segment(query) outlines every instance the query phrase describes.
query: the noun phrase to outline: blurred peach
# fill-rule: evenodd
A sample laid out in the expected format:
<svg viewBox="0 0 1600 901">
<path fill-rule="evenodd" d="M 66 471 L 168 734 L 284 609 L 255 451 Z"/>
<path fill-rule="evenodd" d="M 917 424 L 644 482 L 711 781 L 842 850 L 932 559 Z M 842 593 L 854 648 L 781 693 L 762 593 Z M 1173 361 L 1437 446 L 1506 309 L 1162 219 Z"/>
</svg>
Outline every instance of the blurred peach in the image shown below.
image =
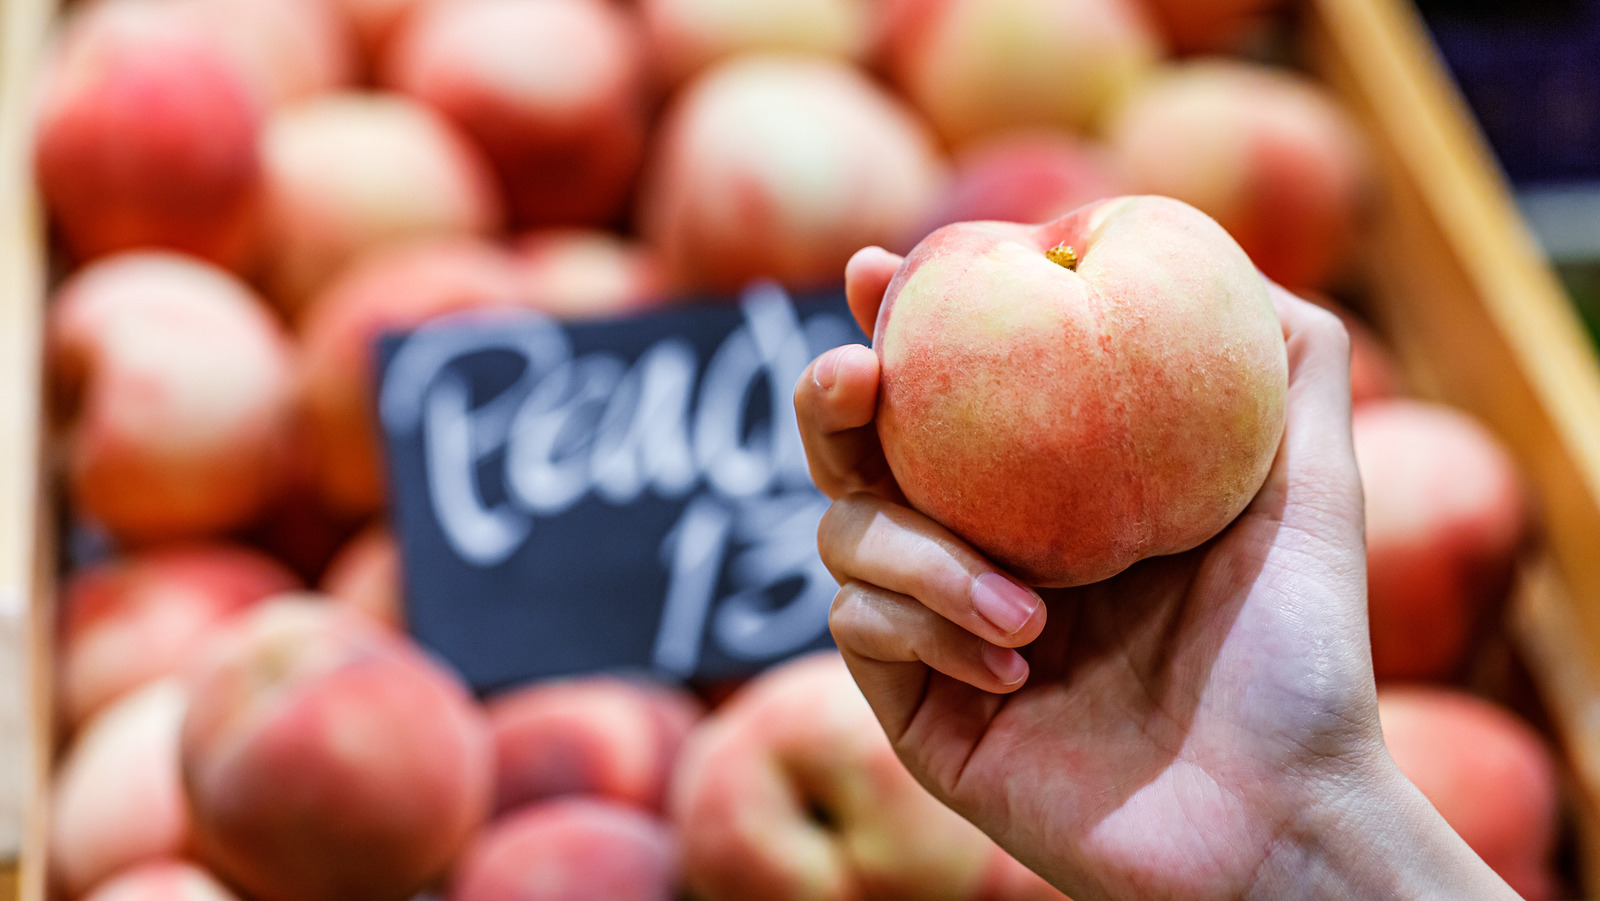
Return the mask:
<svg viewBox="0 0 1600 901">
<path fill-rule="evenodd" d="M 182 729 L 182 769 L 199 857 L 257 901 L 390 901 L 407 897 L 441 875 L 484 820 L 492 791 L 492 752 L 488 726 L 461 681 L 401 638 L 327 602 L 280 601 L 257 608 L 217 644 L 208 660 L 195 671 L 191 706 Z"/>
<path fill-rule="evenodd" d="M 935 204 L 945 171 L 931 135 L 912 113 L 852 66 L 827 59 L 753 54 L 716 66 L 686 87 L 667 116 L 641 204 L 640 227 L 647 239 L 663 253 L 670 277 L 682 286 L 732 292 L 756 278 L 773 278 L 797 289 L 842 282 L 844 265 L 855 250 L 872 243 L 906 250 Z"/>
<path fill-rule="evenodd" d="M 431 318 L 464 310 L 528 305 L 509 254 L 495 244 L 466 238 L 423 241 L 388 249 L 358 263 L 320 294 L 308 310 L 303 327 L 304 359 L 300 382 L 301 402 L 307 433 L 307 446 L 324 503 L 344 516 L 369 516 L 384 505 L 385 487 L 373 378 L 376 340 L 385 332 L 415 328 Z"/>
<path fill-rule="evenodd" d="M 1049 222 L 1093 201 L 1125 194 L 1108 157 L 1099 146 L 1062 132 L 1028 131 L 1007 133 L 973 145 L 957 156 L 953 176 L 923 231 L 929 232 L 950 223 L 985 220 L 1036 223 Z"/>
<path fill-rule="evenodd" d="M 97 886 L 93 892 L 85 897 L 83 901 L 238 901 L 237 897 L 217 882 L 213 876 L 195 864 L 174 860 L 144 864 L 123 872 Z"/>
<path fill-rule="evenodd" d="M 376 69 L 394 35 L 404 22 L 425 0 L 328 0 L 331 4 L 341 12 L 352 30 L 370 69 Z"/>
<path fill-rule="evenodd" d="M 446 897 L 450 901 L 672 901 L 679 897 L 680 865 L 677 839 L 667 823 L 638 809 L 597 799 L 575 798 L 526 807 L 495 823 L 473 842 L 456 868 Z"/>
<path fill-rule="evenodd" d="M 1132 191 L 1168 195 L 1192 204 L 1221 222 L 1265 273 L 1291 289 L 1320 288 L 1339 275 L 1353 249 L 1370 188 L 1370 175 L 1364 138 L 1358 126 L 1327 88 L 1289 71 L 1238 61 L 1207 60 L 1174 67 L 1149 80 L 1113 121 L 1108 140 Z"/>
<path fill-rule="evenodd" d="M 40 192 L 70 251 L 82 260 L 139 247 L 165 247 L 188 252 L 224 266 L 241 269 L 251 262 L 256 248 L 262 112 L 244 76 L 204 30 L 173 7 L 144 0 L 100 0 L 74 9 L 46 60 L 36 124 L 34 163 Z"/>
<path fill-rule="evenodd" d="M 376 249 L 424 237 L 487 234 L 498 228 L 503 215 L 490 171 L 479 152 L 441 116 L 422 104 L 401 96 L 377 93 L 336 93 L 279 110 L 268 123 L 264 152 L 266 171 L 265 230 L 270 253 L 265 275 L 269 296 L 296 320 L 312 296 L 358 257 Z"/>
<path fill-rule="evenodd" d="M 1161 48 L 1153 26 L 1137 0 L 885 0 L 882 53 L 889 72 L 947 141 L 960 146 L 984 137 L 1019 128 L 1049 127 L 1086 134 L 1114 109 L 1157 61 Z"/>
<path fill-rule="evenodd" d="M 874 34 L 876 8 L 882 0 L 769 0 L 757 3 L 729 3 L 724 0 L 639 0 L 638 6 L 655 59 L 669 83 L 676 84 L 722 59 L 750 52 L 783 51 L 835 57 L 847 60 L 861 60 L 868 54 Z"/>
<path fill-rule="evenodd" d="M 353 85 L 358 70 L 354 42 L 347 25 L 326 0 L 164 0 L 182 5 L 188 13 L 196 17 L 229 55 L 265 105 L 275 107 Z"/>
<path fill-rule="evenodd" d="M 68 748 L 55 780 L 50 811 L 50 872 L 57 883 L 69 896 L 78 897 L 104 878 L 130 866 L 183 853 L 191 831 L 179 774 L 179 733 L 189 699 L 186 689 L 175 679 L 154 682 L 109 707 L 88 722 Z"/>
<path fill-rule="evenodd" d="M 483 147 L 507 190 L 513 219 L 522 226 L 606 224 L 619 218 L 642 161 L 645 133 L 645 102 L 641 42 L 632 16 L 608 0 L 456 0 L 422 6 L 407 20 L 388 51 L 380 73 L 385 84 L 411 94 L 441 111 Z"/>
<path fill-rule="evenodd" d="M 342 548 L 329 565 L 320 586 L 321 590 L 337 604 L 341 604 L 396 632 L 404 632 L 405 620 L 400 552 L 394 536 L 384 524 L 374 524 L 359 533 Z"/>
<path fill-rule="evenodd" d="M 1263 26 L 1269 16 L 1285 5 L 1281 0 L 1145 0 L 1162 27 L 1164 33 L 1175 49 L 1186 52 L 1239 50 L 1241 44 Z"/>
<path fill-rule="evenodd" d="M 572 229 L 535 231 L 522 236 L 513 247 L 514 261 L 532 305 L 548 314 L 564 319 L 590 319 L 624 315 L 655 307 L 669 298 L 665 274 L 652 248 L 609 232 Z"/>
<path fill-rule="evenodd" d="M 48 348 L 52 388 L 67 426 L 68 482 L 76 508 L 124 540 L 139 542 L 216 533 L 246 525 L 261 513 L 282 482 L 289 425 L 293 346 L 262 301 L 242 282 L 205 262 L 170 253 L 132 252 L 103 259 L 78 272 L 61 287 L 50 310 Z"/>
<path fill-rule="evenodd" d="M 63 587 L 59 613 L 58 680 L 56 688 L 60 708 L 70 728 L 110 702 L 153 680 L 179 674 L 224 621 L 262 598 L 300 588 L 299 579 L 271 558 L 242 546 L 217 542 L 169 546 L 93 566 L 72 575 Z"/>
<path fill-rule="evenodd" d="M 666 686 L 607 677 L 533 684 L 500 696 L 487 707 L 496 747 L 496 810 L 500 812 L 558 796 L 579 794 L 602 797 L 657 812 L 662 810 L 666 788 L 683 742 L 704 711 L 691 694 Z"/>
</svg>

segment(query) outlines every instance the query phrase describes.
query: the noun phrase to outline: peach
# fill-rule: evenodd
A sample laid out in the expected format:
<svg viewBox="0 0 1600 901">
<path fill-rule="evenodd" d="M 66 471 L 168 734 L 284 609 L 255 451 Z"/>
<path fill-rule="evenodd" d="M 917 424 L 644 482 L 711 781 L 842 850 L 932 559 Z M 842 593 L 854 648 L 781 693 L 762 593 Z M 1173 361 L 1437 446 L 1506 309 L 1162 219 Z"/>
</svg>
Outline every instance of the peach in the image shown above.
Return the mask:
<svg viewBox="0 0 1600 901">
<path fill-rule="evenodd" d="M 121 700 L 90 720 L 68 748 L 54 784 L 50 820 L 50 868 L 53 880 L 70 896 L 80 896 L 101 880 L 126 867 L 182 853 L 191 832 L 179 775 L 179 733 L 189 699 L 185 688 L 174 679 L 155 682 Z"/>
<path fill-rule="evenodd" d="M 198 866 L 174 860 L 146 864 L 119 874 L 98 886 L 84 901 L 238 901 L 237 897 L 216 881 L 213 876 Z"/>
<path fill-rule="evenodd" d="M 1161 48 L 1139 3 L 1127 0 L 885 0 L 882 54 L 890 73 L 946 140 L 959 146 L 1002 131 L 1047 126 L 1082 133 L 1093 130 L 1157 61 Z"/>
<path fill-rule="evenodd" d="M 1052 586 L 1081 585 L 1111 577 L 1142 558 L 1186 551 L 1213 537 L 1241 512 L 1264 482 L 1282 436 L 1287 378 L 1286 349 L 1267 285 L 1238 246 L 1212 219 L 1177 201 L 1155 196 L 1102 201 L 1041 227 L 992 222 L 951 225 L 926 238 L 903 264 L 883 301 L 873 340 L 883 367 L 877 426 L 890 467 L 911 504 L 952 530 L 1027 583 Z"/>
<path fill-rule="evenodd" d="M 326 0 L 178 0 L 189 14 L 195 16 L 233 60 L 265 106 L 278 106 L 353 85 L 356 76 L 357 62 L 353 39 L 345 23 Z"/>
<path fill-rule="evenodd" d="M 958 156 L 952 179 L 924 230 L 928 233 L 939 227 L 958 222 L 986 220 L 1038 223 L 1055 220 L 1090 202 L 1124 194 L 1109 159 L 1099 147 L 1062 132 L 1034 131 L 1005 134 L 973 145 Z"/>
<path fill-rule="evenodd" d="M 645 118 L 642 44 L 631 16 L 608 0 L 457 0 L 420 6 L 395 38 L 382 65 L 382 81 L 439 109 L 484 148 L 507 190 L 513 219 L 523 226 L 607 224 L 619 218 L 643 158 Z"/>
<path fill-rule="evenodd" d="M 195 259 L 161 252 L 131 252 L 102 259 L 78 272 L 61 287 L 50 311 L 48 348 L 51 382 L 68 429 L 68 481 L 76 507 L 120 538 L 136 542 L 218 533 L 250 523 L 272 499 L 283 477 L 292 393 L 292 346 L 269 310 L 247 286 L 222 270 Z"/>
<path fill-rule="evenodd" d="M 576 798 L 529 806 L 495 823 L 467 849 L 452 878 L 446 901 L 672 901 L 679 897 L 680 865 L 677 839 L 667 823 L 636 808 L 596 799 Z"/>
<path fill-rule="evenodd" d="M 375 622 L 398 632 L 404 631 L 405 619 L 400 551 L 394 536 L 385 525 L 375 524 L 360 532 L 345 545 L 329 564 L 321 582 L 320 589 L 337 603 L 345 605 Z"/>
<path fill-rule="evenodd" d="M 752 54 L 711 69 L 687 87 L 665 119 L 654 169 L 647 177 L 640 212 L 642 233 L 663 253 L 671 279 L 687 287 L 734 292 L 755 278 L 770 277 L 797 288 L 822 286 L 842 280 L 843 267 L 854 250 L 866 244 L 908 247 L 935 203 L 944 172 L 931 136 L 912 114 L 853 67 L 826 59 Z"/>
<path fill-rule="evenodd" d="M 1239 49 L 1240 44 L 1259 30 L 1270 16 L 1284 5 L 1280 0 L 1145 0 L 1173 47 L 1184 52 L 1215 52 Z"/>
<path fill-rule="evenodd" d="M 245 547 L 219 542 L 164 547 L 124 559 L 106 562 L 74 574 L 63 589 L 60 614 L 57 696 L 67 724 L 76 725 L 116 698 L 158 678 L 179 674 L 226 619 L 263 598 L 299 588 L 298 578 L 272 559 Z"/>
<path fill-rule="evenodd" d="M 601 797 L 659 812 L 663 807 L 666 788 L 682 744 L 703 711 L 691 694 L 670 687 L 603 676 L 569 681 L 534 684 L 498 697 L 489 704 L 488 715 L 494 735 L 496 759 L 496 809 L 501 812 L 558 796 L 579 794 Z"/>
<path fill-rule="evenodd" d="M 140 0 L 112 0 L 84 5 L 73 13 L 47 61 L 37 115 L 34 160 L 40 192 L 69 250 L 83 260 L 137 247 L 156 246 L 181 250 L 236 269 L 249 263 L 255 250 L 257 205 L 261 181 L 260 137 L 263 116 L 243 75 L 196 24 L 167 6 Z"/>
<path fill-rule="evenodd" d="M 270 120 L 264 141 L 266 238 L 272 250 L 265 275 L 269 295 L 293 318 L 298 318 L 311 297 L 355 258 L 372 250 L 430 236 L 484 235 L 498 228 L 502 214 L 490 171 L 478 150 L 437 113 L 403 96 L 378 93 L 337 93 L 281 109 Z"/>
<path fill-rule="evenodd" d="M 639 0 L 639 10 L 655 57 L 667 80 L 674 84 L 725 58 L 750 52 L 783 51 L 829 56 L 847 60 L 862 60 L 870 49 L 876 0 L 781 0 L 758 3 L 729 3 L 718 0 Z"/>
<path fill-rule="evenodd" d="M 386 250 L 356 264 L 315 299 L 303 322 L 304 360 L 300 386 L 308 452 L 321 497 L 331 510 L 346 516 L 368 516 L 381 508 L 384 500 L 384 478 L 373 379 L 376 339 L 385 332 L 415 328 L 432 317 L 473 309 L 527 305 L 508 253 L 487 242 L 457 238 L 418 242 Z"/>
<path fill-rule="evenodd" d="M 1507 450 L 1485 428 L 1464 413 L 1445 407 L 1407 399 L 1370 402 L 1354 411 L 1354 445 L 1365 491 L 1369 606 L 1375 668 L 1380 679 L 1448 678 L 1460 669 L 1477 629 L 1506 594 L 1516 553 L 1528 527 L 1527 503 L 1519 473 Z"/>
<path fill-rule="evenodd" d="M 404 22 L 419 6 L 423 5 L 423 0 L 330 0 L 331 4 L 341 12 L 352 31 L 370 68 L 376 68 L 378 61 L 382 59 L 389 44 Z"/>
<path fill-rule="evenodd" d="M 902 898 L 936 901 L 977 898 L 995 847 L 980 831 L 928 794 L 904 768 L 838 654 L 822 654 L 783 665 L 751 681 L 689 737 L 671 789 L 671 810 L 683 840 L 685 879 L 692 893 L 705 901 L 849 901 Z"/>
<path fill-rule="evenodd" d="M 1109 141 L 1132 191 L 1174 196 L 1212 215 L 1232 234 L 1267 275 L 1293 289 L 1317 288 L 1339 274 L 1339 267 L 1352 250 L 1371 184 L 1364 139 L 1357 125 L 1328 90 L 1290 71 L 1241 62 L 1208 60 L 1175 67 L 1149 80 L 1109 126 Z"/>
<path fill-rule="evenodd" d="M 1528 901 L 1546 901 L 1555 895 L 1553 861 L 1556 844 L 1559 805 L 1556 766 L 1546 742 L 1510 710 L 1458 691 L 1439 687 L 1405 686 L 1379 690 L 1379 712 L 1385 740 L 1393 760 L 1475 852 Z"/>
<path fill-rule="evenodd" d="M 213 655 L 196 669 L 192 701 L 181 736 L 182 769 L 200 858 L 256 901 L 372 901 L 405 898 L 441 874 L 485 819 L 491 794 L 492 751 L 488 727 L 460 680 L 398 637 L 330 604 L 284 601 L 258 607 L 216 645 Z"/>
<path fill-rule="evenodd" d="M 609 232 L 573 229 L 535 231 L 520 238 L 514 248 L 515 261 L 523 281 L 523 289 L 537 308 L 559 318 L 578 319 L 613 317 L 638 312 L 656 306 L 669 298 L 663 267 L 650 247 Z"/>
</svg>

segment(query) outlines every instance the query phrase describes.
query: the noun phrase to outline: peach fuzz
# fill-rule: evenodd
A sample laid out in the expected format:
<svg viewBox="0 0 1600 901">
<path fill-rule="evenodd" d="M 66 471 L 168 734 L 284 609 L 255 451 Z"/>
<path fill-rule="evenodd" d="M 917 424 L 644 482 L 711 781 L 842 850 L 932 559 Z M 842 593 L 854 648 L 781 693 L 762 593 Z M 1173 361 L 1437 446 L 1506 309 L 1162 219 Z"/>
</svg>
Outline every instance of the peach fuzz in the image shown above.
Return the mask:
<svg viewBox="0 0 1600 901">
<path fill-rule="evenodd" d="M 446 897 L 447 901 L 672 901 L 679 897 L 680 867 L 677 838 L 667 823 L 638 809 L 597 799 L 575 798 L 526 807 L 495 823 L 475 840 L 457 865 Z"/>
<path fill-rule="evenodd" d="M 179 734 L 188 701 L 187 690 L 175 679 L 154 682 L 113 705 L 88 722 L 69 747 L 56 776 L 50 809 L 50 871 L 52 879 L 68 896 L 79 897 L 107 876 L 139 863 L 178 855 L 185 850 L 190 834 L 190 822 L 179 777 Z"/>
<path fill-rule="evenodd" d="M 677 688 L 610 677 L 591 677 L 577 680 L 533 684 L 498 697 L 489 704 L 488 715 L 494 736 L 496 761 L 496 810 L 501 812 L 563 795 L 594 795 L 659 813 L 663 807 L 666 789 L 683 742 L 704 711 L 694 697 Z"/>
<path fill-rule="evenodd" d="M 957 156 L 953 176 L 924 232 L 958 222 L 983 220 L 1040 223 L 1055 220 L 1088 203 L 1125 194 L 1109 158 L 1099 146 L 1062 132 L 1031 131 L 1008 133 L 974 145 Z"/>
<path fill-rule="evenodd" d="M 1241 44 L 1263 27 L 1269 17 L 1286 5 L 1280 0 L 1144 0 L 1174 48 L 1184 52 L 1225 51 L 1239 49 Z"/>
<path fill-rule="evenodd" d="M 632 15 L 609 0 L 456 0 L 423 5 L 408 19 L 388 50 L 381 72 L 382 83 L 414 96 L 442 112 L 483 148 L 506 189 L 513 221 L 522 226 L 604 225 L 620 218 L 644 156 L 646 101 L 642 42 Z"/>
<path fill-rule="evenodd" d="M 47 57 L 35 125 L 34 166 L 41 195 L 69 250 L 81 260 L 139 247 L 169 247 L 236 269 L 249 265 L 255 251 L 257 203 L 261 180 L 259 140 L 263 125 L 261 110 L 244 77 L 202 29 L 172 7 L 144 0 L 105 0 L 76 7 Z"/>
<path fill-rule="evenodd" d="M 383 332 L 414 328 L 434 317 L 476 309 L 528 306 L 509 255 L 495 244 L 459 237 L 406 244 L 373 255 L 353 266 L 315 299 L 302 324 L 303 364 L 299 386 L 306 444 L 319 494 L 330 510 L 344 516 L 368 516 L 383 507 L 385 490 L 373 378 L 374 343 Z"/>
<path fill-rule="evenodd" d="M 851 66 L 827 59 L 753 54 L 715 66 L 685 88 L 663 123 L 653 169 L 647 176 L 640 208 L 641 232 L 663 254 L 670 278 L 684 287 L 733 292 L 757 278 L 773 278 L 798 289 L 837 283 L 851 254 L 864 244 L 909 247 L 936 200 L 945 172 L 931 135 L 909 110 Z"/>
<path fill-rule="evenodd" d="M 639 0 L 638 7 L 655 59 L 669 83 L 677 84 L 703 69 L 726 58 L 751 52 L 774 51 L 803 53 L 852 60 L 864 59 L 870 49 L 879 0 L 781 0 L 759 3 L 729 3 L 718 0 Z"/>
<path fill-rule="evenodd" d="M 60 710 L 71 728 L 111 701 L 161 677 L 180 674 L 203 645 L 232 616 L 265 597 L 300 588 L 299 579 L 271 558 L 242 546 L 219 542 L 169 546 L 102 563 L 74 574 L 63 588 L 59 617 L 57 694 Z"/>
<path fill-rule="evenodd" d="M 664 269 L 652 248 L 609 232 L 577 229 L 556 229 L 528 233 L 517 240 L 512 253 L 525 292 L 535 307 L 553 316 L 566 319 L 587 319 L 612 317 L 640 312 L 670 300 Z"/>
<path fill-rule="evenodd" d="M 1507 592 L 1516 553 L 1529 528 L 1528 504 L 1516 466 L 1501 442 L 1467 414 L 1445 407 L 1407 399 L 1366 403 L 1354 411 L 1354 445 L 1366 498 L 1369 615 L 1376 672 L 1380 679 L 1443 679 L 1458 674 L 1475 632 Z"/>
<path fill-rule="evenodd" d="M 1171 196 L 1196 206 L 1221 222 L 1267 275 L 1292 289 L 1319 288 L 1335 277 L 1354 246 L 1371 183 L 1365 140 L 1358 126 L 1328 90 L 1298 74 L 1244 62 L 1209 60 L 1174 67 L 1149 79 L 1110 124 L 1108 141 L 1132 191 Z"/>
<path fill-rule="evenodd" d="M 194 864 L 174 860 L 146 864 L 121 873 L 96 887 L 92 893 L 84 897 L 84 901 L 238 901 L 237 897 L 222 885 L 209 873 Z"/>
<path fill-rule="evenodd" d="M 753 680 L 690 735 L 672 786 L 671 811 L 684 843 L 686 882 L 693 895 L 706 901 L 851 901 L 899 898 L 940 901 L 978 897 L 995 847 L 980 831 L 928 794 L 904 768 L 842 661 L 836 654 L 822 654 L 786 664 Z"/>
<path fill-rule="evenodd" d="M 361 614 L 376 623 L 398 632 L 404 632 L 405 621 L 400 550 L 392 532 L 383 524 L 375 524 L 360 532 L 342 547 L 329 564 L 321 581 L 320 590 L 335 602 Z"/>
<path fill-rule="evenodd" d="M 1547 901 L 1555 895 L 1554 860 L 1560 804 L 1556 763 L 1546 742 L 1510 710 L 1458 691 L 1439 687 L 1393 686 L 1379 691 L 1379 713 L 1390 756 L 1466 843 L 1527 901 Z"/>
<path fill-rule="evenodd" d="M 1108 578 L 1143 558 L 1186 551 L 1213 537 L 1241 513 L 1265 480 L 1283 433 L 1287 374 L 1285 342 L 1266 284 L 1242 251 L 1215 222 L 1192 208 L 1168 198 L 1136 197 L 1104 201 L 1042 226 L 968 222 L 944 228 L 924 240 L 898 271 L 880 310 L 874 341 L 883 368 L 877 424 L 889 465 L 909 501 L 1029 584 L 1078 586 Z M 1057 248 L 1071 248 L 1076 262 L 1057 256 Z"/>
<path fill-rule="evenodd" d="M 79 271 L 60 288 L 50 309 L 47 340 L 51 386 L 67 431 L 68 482 L 76 509 L 128 542 L 140 542 L 217 533 L 249 524 L 272 499 L 284 475 L 292 396 L 293 346 L 265 305 L 247 286 L 225 272 L 198 260 L 169 253 L 133 252 L 105 258 Z"/>
<path fill-rule="evenodd" d="M 1149 19 L 1135 0 L 884 0 L 881 53 L 891 75 L 947 141 L 959 146 L 987 136 L 1021 128 L 1048 127 L 1087 134 L 1121 102 L 1158 59 L 1162 49 Z"/>
<path fill-rule="evenodd" d="M 326 0 L 156 0 L 177 5 L 197 19 L 245 76 L 261 102 L 270 108 L 353 85 L 358 63 L 353 38 L 344 21 Z"/>
<path fill-rule="evenodd" d="M 264 141 L 266 239 L 272 251 L 264 274 L 269 296 L 293 318 L 298 318 L 311 297 L 357 257 L 376 249 L 426 237 L 481 235 L 495 231 L 503 220 L 491 172 L 479 151 L 434 110 L 400 95 L 355 92 L 330 94 L 278 110 L 269 122 Z"/>
<path fill-rule="evenodd" d="M 487 726 L 461 681 L 402 639 L 326 602 L 280 601 L 256 609 L 222 640 L 195 673 L 192 701 L 181 736 L 182 770 L 200 859 L 257 901 L 379 901 L 407 897 L 441 875 L 486 817 L 491 791 L 491 743 Z"/>
</svg>

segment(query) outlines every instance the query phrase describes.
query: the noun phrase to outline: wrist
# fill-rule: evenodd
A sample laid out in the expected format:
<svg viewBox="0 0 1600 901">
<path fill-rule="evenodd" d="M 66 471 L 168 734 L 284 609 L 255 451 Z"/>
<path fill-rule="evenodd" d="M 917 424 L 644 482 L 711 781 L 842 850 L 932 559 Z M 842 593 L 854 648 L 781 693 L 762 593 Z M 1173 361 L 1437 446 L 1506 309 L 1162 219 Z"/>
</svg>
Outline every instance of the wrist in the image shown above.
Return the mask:
<svg viewBox="0 0 1600 901">
<path fill-rule="evenodd" d="M 1463 901 L 1519 898 L 1460 838 L 1398 768 L 1381 748 L 1369 760 L 1327 783 L 1317 800 L 1289 822 L 1265 858 L 1246 898 L 1284 901 L 1303 899 L 1386 898 L 1396 899 L 1451 898 Z"/>
</svg>

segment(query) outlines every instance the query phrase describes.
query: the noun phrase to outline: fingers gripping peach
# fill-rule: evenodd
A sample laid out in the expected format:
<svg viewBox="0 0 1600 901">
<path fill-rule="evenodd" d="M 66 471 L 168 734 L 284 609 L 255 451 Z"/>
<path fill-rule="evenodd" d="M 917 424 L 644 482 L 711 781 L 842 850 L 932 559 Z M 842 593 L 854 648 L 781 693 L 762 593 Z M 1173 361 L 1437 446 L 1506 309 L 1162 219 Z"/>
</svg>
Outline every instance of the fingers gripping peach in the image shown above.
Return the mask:
<svg viewBox="0 0 1600 901">
<path fill-rule="evenodd" d="M 1142 558 L 1186 551 L 1216 535 L 1240 513 L 1265 481 L 1283 431 L 1287 373 L 1285 342 L 1264 280 L 1218 224 L 1187 205 L 1161 197 L 1107 200 L 1038 228 L 993 222 L 952 225 L 926 238 L 899 270 L 881 306 L 874 339 L 883 370 L 877 422 L 887 460 L 908 501 L 1028 582 L 1056 586 L 1084 584 L 1111 577 Z"/>
</svg>

